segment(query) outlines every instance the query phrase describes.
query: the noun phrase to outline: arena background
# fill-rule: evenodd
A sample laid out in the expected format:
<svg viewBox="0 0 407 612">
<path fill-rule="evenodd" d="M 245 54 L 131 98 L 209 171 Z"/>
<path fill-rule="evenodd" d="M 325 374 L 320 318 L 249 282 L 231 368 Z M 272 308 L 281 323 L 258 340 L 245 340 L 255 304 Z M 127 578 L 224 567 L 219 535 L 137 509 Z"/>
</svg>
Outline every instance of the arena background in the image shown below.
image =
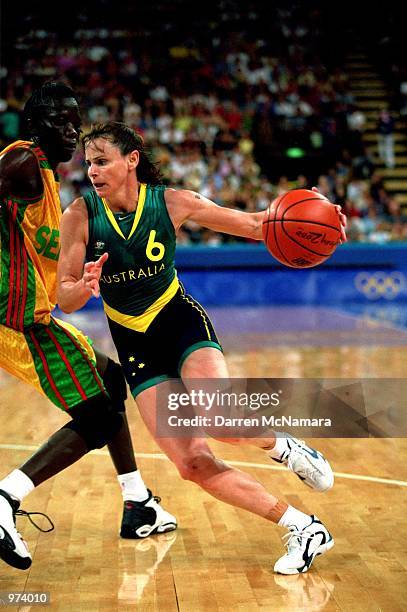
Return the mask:
<svg viewBox="0 0 407 612">
<path fill-rule="evenodd" d="M 81 94 L 85 127 L 109 119 L 124 120 L 142 134 L 163 169 L 168 185 L 198 190 L 222 205 L 250 211 L 263 210 L 273 198 L 291 188 L 317 186 L 331 201 L 342 205 L 349 218 L 348 239 L 326 263 L 312 270 L 290 270 L 273 259 L 263 245 L 223 236 L 189 223 L 180 234 L 176 265 L 185 288 L 208 309 L 223 344 L 232 376 L 363 379 L 404 379 L 407 362 L 407 73 L 402 12 L 395 3 L 367 7 L 348 2 L 328 6 L 323 2 L 212 2 L 162 1 L 153 3 L 71 2 L 67 6 L 33 1 L 28 11 L 8 0 L 1 6 L 0 138 L 3 146 L 24 134 L 21 109 L 32 88 L 48 79 L 63 78 Z M 2 565 L 0 573 L 0 590 L 50 590 L 53 609 L 228 610 L 402 610 L 406 602 L 406 559 L 401 534 L 405 532 L 406 445 L 404 439 L 326 440 L 317 443 L 333 461 L 338 484 L 325 500 L 315 498 L 256 453 L 214 445 L 219 455 L 250 470 L 297 505 L 314 508 L 336 527 L 337 546 L 306 577 L 273 577 L 272 561 L 281 549 L 276 529 L 265 542 L 263 523 L 238 510 L 227 508 L 181 481 L 146 434 L 130 399 L 128 409 L 141 468 L 166 504 L 179 517 L 181 529 L 171 538 L 131 544 L 116 539 L 121 504 L 105 451 L 95 453 L 34 493 L 29 504 L 54 516 L 58 531 L 40 536 L 28 526 L 21 526 L 34 553 L 33 568 L 23 576 Z M 5 416 L 0 435 L 0 446 L 6 473 L 63 421 L 63 417 L 28 388 L 0 372 L 0 404 Z M 99 300 L 91 300 L 85 309 L 69 317 L 110 354 L 114 353 Z M 80 150 L 71 163 L 61 166 L 61 199 L 63 207 L 90 188 Z M 383 109 L 392 115 L 386 129 L 380 121 Z M 405 403 L 394 408 L 401 415 L 407 409 Z"/>
</svg>

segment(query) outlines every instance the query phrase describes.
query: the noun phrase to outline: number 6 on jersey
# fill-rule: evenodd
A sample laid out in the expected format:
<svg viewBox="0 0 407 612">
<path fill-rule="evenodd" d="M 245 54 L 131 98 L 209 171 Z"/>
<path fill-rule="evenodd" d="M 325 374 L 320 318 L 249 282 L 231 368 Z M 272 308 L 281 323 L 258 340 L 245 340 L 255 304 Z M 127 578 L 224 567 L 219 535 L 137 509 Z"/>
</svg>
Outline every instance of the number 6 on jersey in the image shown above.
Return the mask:
<svg viewBox="0 0 407 612">
<path fill-rule="evenodd" d="M 151 230 L 149 235 L 148 242 L 146 248 L 146 254 L 149 260 L 154 261 L 154 262 L 159 261 L 163 258 L 165 251 L 165 246 L 161 243 L 155 241 L 156 234 L 156 230 Z M 158 250 L 158 254 L 153 254 L 153 250 Z"/>
</svg>

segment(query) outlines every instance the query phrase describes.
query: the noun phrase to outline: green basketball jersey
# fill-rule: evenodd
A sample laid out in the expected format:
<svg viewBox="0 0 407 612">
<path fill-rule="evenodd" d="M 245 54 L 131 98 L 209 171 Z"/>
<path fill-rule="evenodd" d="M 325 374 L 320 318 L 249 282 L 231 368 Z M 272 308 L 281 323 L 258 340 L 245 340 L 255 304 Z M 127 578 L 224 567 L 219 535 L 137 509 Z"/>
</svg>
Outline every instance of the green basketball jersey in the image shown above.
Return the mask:
<svg viewBox="0 0 407 612">
<path fill-rule="evenodd" d="M 127 213 L 113 213 L 104 199 L 100 197 L 93 191 L 84 196 L 89 218 L 89 238 L 86 255 L 88 261 L 95 261 L 106 251 L 110 256 L 104 264 L 100 281 L 100 290 L 107 316 L 125 326 L 138 331 L 145 331 L 158 313 L 177 292 L 179 285 L 174 263 L 176 240 L 175 232 L 168 213 L 164 197 L 165 185 L 153 186 L 141 184 L 136 212 Z"/>
</svg>

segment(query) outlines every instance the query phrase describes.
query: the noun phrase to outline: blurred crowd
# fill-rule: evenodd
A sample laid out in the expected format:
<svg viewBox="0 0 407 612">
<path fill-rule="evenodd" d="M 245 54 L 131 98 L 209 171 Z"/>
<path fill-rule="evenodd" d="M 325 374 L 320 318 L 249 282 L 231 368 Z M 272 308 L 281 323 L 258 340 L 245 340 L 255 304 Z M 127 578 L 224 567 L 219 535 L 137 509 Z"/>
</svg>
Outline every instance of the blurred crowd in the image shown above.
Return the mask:
<svg viewBox="0 0 407 612">
<path fill-rule="evenodd" d="M 274 182 L 263 175 L 252 154 L 237 146 L 229 150 L 207 157 L 196 148 L 176 148 L 176 154 L 170 153 L 165 147 L 157 146 L 155 159 L 159 161 L 167 181 L 171 185 L 195 190 L 221 205 L 251 212 L 264 210 L 273 199 L 290 189 L 316 186 L 330 201 L 341 205 L 348 216 L 347 236 L 350 241 L 360 241 L 380 243 L 407 239 L 407 221 L 402 215 L 396 198 L 385 189 L 380 173 L 372 169 L 369 174 L 362 173 L 365 167 L 339 161 L 327 173 L 319 174 L 314 181 L 302 173 L 290 181 L 286 175 L 282 175 Z M 89 189 L 82 153 L 78 152 L 70 163 L 61 166 L 61 200 L 64 207 Z M 245 241 L 242 239 L 216 233 L 189 222 L 183 228 L 179 236 L 179 243 L 187 245 L 201 243 L 217 246 L 226 242 Z"/>
<path fill-rule="evenodd" d="M 49 23 L 46 30 L 31 18 L 14 42 L 0 73 L 3 94 L 0 101 L 2 138 L 4 144 L 22 135 L 21 109 L 32 88 L 47 79 L 64 78 L 81 96 L 85 126 L 109 120 L 123 120 L 143 136 L 169 184 L 198 191 L 222 205 L 249 211 L 263 210 L 273 198 L 291 188 L 316 186 L 333 202 L 341 204 L 349 217 L 348 239 L 374 242 L 407 239 L 407 224 L 396 199 L 388 193 L 362 142 L 365 119 L 349 90 L 348 77 L 341 68 L 343 58 L 340 42 L 332 39 L 332 26 L 328 29 L 324 11 L 295 4 L 264 10 L 262 3 L 250 2 L 240 7 L 236 0 L 222 0 L 216 3 L 209 2 L 204 16 L 189 3 L 184 4 L 184 21 L 175 21 L 172 4 L 162 1 L 142 15 L 127 5 L 120 22 L 108 28 L 99 25 L 91 11 L 77 13 L 75 26 L 58 35 Z M 64 207 L 89 188 L 82 154 L 78 151 L 71 162 L 61 167 L 61 199 Z M 215 246 L 234 239 L 188 224 L 178 239 L 185 244 L 204 243 Z"/>
</svg>

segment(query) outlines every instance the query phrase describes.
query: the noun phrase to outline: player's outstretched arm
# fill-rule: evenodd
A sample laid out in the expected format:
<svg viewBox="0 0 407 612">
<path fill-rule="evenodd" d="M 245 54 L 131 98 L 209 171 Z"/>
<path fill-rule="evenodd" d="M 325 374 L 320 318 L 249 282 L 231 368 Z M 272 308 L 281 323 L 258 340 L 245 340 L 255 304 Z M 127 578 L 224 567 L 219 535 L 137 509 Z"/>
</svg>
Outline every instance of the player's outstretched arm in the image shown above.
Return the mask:
<svg viewBox="0 0 407 612">
<path fill-rule="evenodd" d="M 176 231 L 180 228 L 182 224 L 188 220 L 192 220 L 202 226 L 216 231 L 233 235 L 249 238 L 256 240 L 262 240 L 262 223 L 264 212 L 254 213 L 250 213 L 220 206 L 198 193 L 187 190 L 176 190 L 168 189 L 165 193 L 165 197 L 168 211 Z"/>
<path fill-rule="evenodd" d="M 63 214 L 60 231 L 61 247 L 58 266 L 58 276 L 57 299 L 59 307 L 66 313 L 70 313 L 83 307 L 91 296 L 99 297 L 99 281 L 104 263 L 109 256 L 106 252 L 95 262 L 88 262 L 84 264 L 86 252 L 86 247 L 88 236 L 88 220 L 87 209 L 81 197 L 73 202 Z"/>
</svg>

